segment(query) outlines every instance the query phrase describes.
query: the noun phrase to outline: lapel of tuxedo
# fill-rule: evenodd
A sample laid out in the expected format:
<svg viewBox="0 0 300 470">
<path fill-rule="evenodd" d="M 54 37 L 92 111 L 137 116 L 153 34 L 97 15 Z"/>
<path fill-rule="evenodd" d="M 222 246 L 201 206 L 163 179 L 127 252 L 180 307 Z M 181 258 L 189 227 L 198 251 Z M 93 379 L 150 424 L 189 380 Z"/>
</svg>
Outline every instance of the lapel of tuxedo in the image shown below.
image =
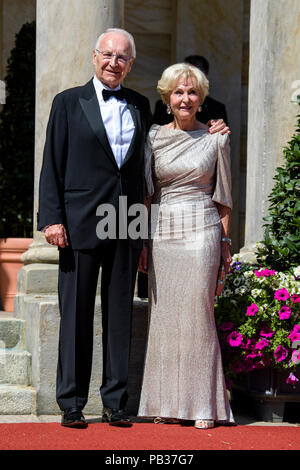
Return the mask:
<svg viewBox="0 0 300 470">
<path fill-rule="evenodd" d="M 79 98 L 80 105 L 93 131 L 97 137 L 105 152 L 105 153 L 115 166 L 118 168 L 117 164 L 110 145 L 107 136 L 102 118 L 99 104 L 95 89 L 91 80 L 86 86 L 88 91 L 86 97 Z"/>
<path fill-rule="evenodd" d="M 123 89 L 128 106 L 128 108 L 130 111 L 134 124 L 135 128 L 134 132 L 129 148 L 123 161 L 122 165 L 124 165 L 124 163 L 128 161 L 133 154 L 138 136 L 140 134 L 141 130 L 141 118 L 139 109 L 133 101 L 130 93 L 128 89 L 124 88 Z"/>
</svg>

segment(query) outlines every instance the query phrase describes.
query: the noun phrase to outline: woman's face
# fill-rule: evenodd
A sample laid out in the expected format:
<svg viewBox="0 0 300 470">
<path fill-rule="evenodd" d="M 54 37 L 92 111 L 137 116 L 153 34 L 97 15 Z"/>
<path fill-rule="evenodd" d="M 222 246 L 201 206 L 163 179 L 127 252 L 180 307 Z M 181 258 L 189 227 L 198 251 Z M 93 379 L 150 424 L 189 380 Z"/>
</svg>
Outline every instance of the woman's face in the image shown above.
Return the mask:
<svg viewBox="0 0 300 470">
<path fill-rule="evenodd" d="M 184 119 L 185 120 L 194 118 L 195 115 L 201 103 L 200 91 L 197 87 L 196 81 L 194 77 L 184 77 L 182 76 L 178 78 L 176 85 L 174 89 L 171 93 L 169 97 L 169 103 L 171 107 L 174 117 L 180 120 Z"/>
</svg>

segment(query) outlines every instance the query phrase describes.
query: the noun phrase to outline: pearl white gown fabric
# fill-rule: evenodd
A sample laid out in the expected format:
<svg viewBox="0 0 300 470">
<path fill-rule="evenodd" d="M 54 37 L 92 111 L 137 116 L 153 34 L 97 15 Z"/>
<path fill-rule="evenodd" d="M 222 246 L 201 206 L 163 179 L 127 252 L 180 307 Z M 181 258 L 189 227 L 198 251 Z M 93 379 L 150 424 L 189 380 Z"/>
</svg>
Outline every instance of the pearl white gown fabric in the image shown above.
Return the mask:
<svg viewBox="0 0 300 470">
<path fill-rule="evenodd" d="M 190 420 L 203 419 L 213 419 L 217 421 L 234 421 L 225 386 L 221 355 L 214 318 L 214 300 L 218 268 L 220 263 L 220 247 L 221 225 L 216 203 L 231 207 L 230 149 L 228 136 L 217 133 L 210 135 L 206 130 L 189 131 L 173 130 L 163 126 L 153 125 L 150 130 L 146 147 L 145 163 L 148 194 L 153 195 L 152 204 L 157 204 L 152 211 L 152 235 L 149 265 L 149 333 L 138 416 L 174 418 Z"/>
</svg>

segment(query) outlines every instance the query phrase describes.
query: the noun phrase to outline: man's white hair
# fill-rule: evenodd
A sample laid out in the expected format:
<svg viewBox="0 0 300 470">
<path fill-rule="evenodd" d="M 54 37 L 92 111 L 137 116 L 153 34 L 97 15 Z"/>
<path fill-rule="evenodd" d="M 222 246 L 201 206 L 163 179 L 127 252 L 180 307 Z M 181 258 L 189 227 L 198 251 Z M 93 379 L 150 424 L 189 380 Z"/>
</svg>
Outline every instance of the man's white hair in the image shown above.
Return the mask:
<svg viewBox="0 0 300 470">
<path fill-rule="evenodd" d="M 105 35 L 112 32 L 122 34 L 128 39 L 131 49 L 131 55 L 134 59 L 136 56 L 136 51 L 135 42 L 133 37 L 130 33 L 123 29 L 117 28 L 108 28 L 106 31 L 99 36 L 96 42 L 95 49 L 98 49 L 99 45 L 100 42 L 104 35 Z"/>
</svg>

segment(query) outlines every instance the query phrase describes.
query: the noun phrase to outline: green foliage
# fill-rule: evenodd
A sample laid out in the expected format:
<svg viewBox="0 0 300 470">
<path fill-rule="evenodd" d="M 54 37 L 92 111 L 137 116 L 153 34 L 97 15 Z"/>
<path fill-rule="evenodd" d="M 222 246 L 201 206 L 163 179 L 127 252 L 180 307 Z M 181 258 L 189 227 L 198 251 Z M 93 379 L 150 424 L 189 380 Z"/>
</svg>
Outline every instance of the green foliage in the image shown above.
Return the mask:
<svg viewBox="0 0 300 470">
<path fill-rule="evenodd" d="M 296 131 L 288 145 L 283 151 L 285 161 L 284 166 L 276 168 L 275 183 L 273 189 L 268 199 L 270 203 L 268 217 L 263 218 L 266 222 L 265 226 L 264 240 L 259 244 L 257 261 L 263 264 L 279 271 L 288 271 L 299 264 L 300 242 L 300 184 L 299 180 L 300 160 L 300 115 L 299 113 Z M 298 103 L 300 106 L 300 96 L 297 96 Z"/>
<path fill-rule="evenodd" d="M 36 46 L 35 31 L 35 22 L 24 24 L 16 37 L 15 47 L 11 52 L 8 62 L 7 74 L 5 78 L 6 88 L 6 101 L 0 114 L 0 198 L 1 202 L 0 215 L 0 237 L 32 237 L 33 215 L 34 162 L 34 124 L 35 102 L 35 50 Z"/>
</svg>

